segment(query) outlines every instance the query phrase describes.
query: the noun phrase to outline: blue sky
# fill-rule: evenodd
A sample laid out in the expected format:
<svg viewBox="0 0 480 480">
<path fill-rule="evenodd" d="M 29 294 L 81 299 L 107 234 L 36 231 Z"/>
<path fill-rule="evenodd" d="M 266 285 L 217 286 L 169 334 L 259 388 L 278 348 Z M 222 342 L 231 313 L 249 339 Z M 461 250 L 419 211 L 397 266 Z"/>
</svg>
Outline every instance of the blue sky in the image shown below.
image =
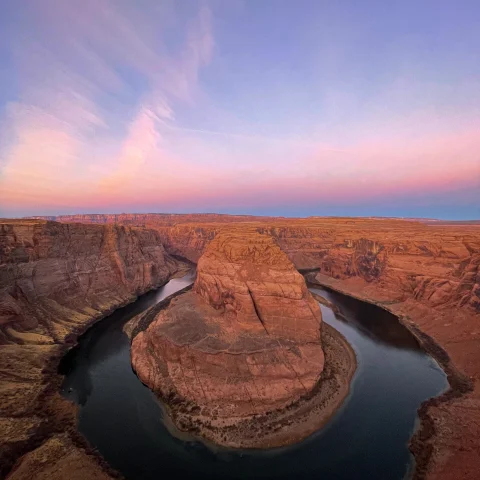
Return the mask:
<svg viewBox="0 0 480 480">
<path fill-rule="evenodd" d="M 480 219 L 480 3 L 471 1 L 322 1 L 242 0 L 221 1 L 86 0 L 78 3 L 52 0 L 6 1 L 0 5 L 0 216 L 85 212 L 204 211 L 289 215 L 382 215 Z"/>
</svg>

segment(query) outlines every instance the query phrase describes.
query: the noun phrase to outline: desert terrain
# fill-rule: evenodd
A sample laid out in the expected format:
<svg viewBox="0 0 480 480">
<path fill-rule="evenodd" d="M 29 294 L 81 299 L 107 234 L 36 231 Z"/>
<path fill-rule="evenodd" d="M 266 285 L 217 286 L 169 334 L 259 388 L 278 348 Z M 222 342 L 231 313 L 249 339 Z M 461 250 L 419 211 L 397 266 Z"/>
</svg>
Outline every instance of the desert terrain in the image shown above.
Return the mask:
<svg viewBox="0 0 480 480">
<path fill-rule="evenodd" d="M 474 224 L 436 223 L 410 220 L 312 217 L 301 219 L 212 215 L 89 215 L 0 221 L 0 355 L 2 359 L 1 385 L 1 473 L 9 478 L 65 478 L 66 473 L 84 467 L 85 478 L 100 478 L 115 475 L 75 431 L 75 407 L 58 395 L 60 376 L 55 372 L 60 358 L 81 333 L 112 310 L 161 285 L 186 268 L 186 262 L 198 263 L 198 277 L 192 290 L 176 298 L 166 309 L 156 313 L 133 334 L 132 358 L 139 377 L 165 398 L 164 384 L 185 398 L 209 398 L 202 392 L 182 392 L 181 378 L 173 373 L 180 343 L 198 358 L 203 385 L 216 385 L 216 370 L 209 355 L 222 349 L 229 363 L 229 349 L 239 348 L 240 357 L 231 364 L 238 368 L 248 362 L 252 344 L 262 339 L 259 357 L 287 355 L 282 348 L 288 342 L 301 353 L 289 364 L 303 373 L 279 384 L 275 367 L 267 379 L 268 394 L 259 390 L 253 403 L 239 395 L 235 402 L 226 401 L 238 386 L 215 390 L 219 407 L 216 421 L 233 416 L 247 421 L 267 408 L 267 397 L 277 411 L 315 386 L 328 362 L 325 331 L 299 270 L 310 282 L 326 286 L 393 312 L 447 372 L 450 386 L 446 393 L 423 404 L 419 413 L 420 423 L 409 445 L 416 458 L 416 478 L 446 479 L 477 478 L 480 465 L 477 454 L 480 447 L 480 227 Z M 175 317 L 185 313 L 205 335 L 195 340 L 175 329 Z M 167 357 L 172 367 L 167 382 L 159 382 L 157 359 Z M 255 369 L 249 369 L 237 377 L 248 392 Z M 142 355 L 144 345 L 158 347 L 155 363 Z M 265 276 L 247 265 L 267 265 Z M 267 246 L 277 254 L 257 257 Z M 278 344 L 264 342 L 267 329 Z M 268 293 L 274 291 L 278 301 L 268 303 Z M 239 276 L 235 266 L 242 265 L 246 273 Z M 285 318 L 282 329 L 274 319 Z M 204 434 L 214 431 L 203 423 Z"/>
</svg>

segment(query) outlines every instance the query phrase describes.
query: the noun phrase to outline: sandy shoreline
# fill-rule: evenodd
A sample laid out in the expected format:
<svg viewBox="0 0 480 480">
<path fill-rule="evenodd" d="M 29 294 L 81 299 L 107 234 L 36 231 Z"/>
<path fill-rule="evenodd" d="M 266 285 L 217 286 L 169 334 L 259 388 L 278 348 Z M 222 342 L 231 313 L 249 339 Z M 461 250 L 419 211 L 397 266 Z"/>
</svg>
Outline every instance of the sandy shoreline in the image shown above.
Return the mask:
<svg viewBox="0 0 480 480">
<path fill-rule="evenodd" d="M 170 404 L 160 400 L 164 409 L 169 417 L 166 421 L 166 427 L 171 422 L 169 431 L 176 436 L 184 440 L 186 435 L 193 439 L 221 448 L 261 449 L 282 447 L 299 442 L 317 431 L 328 422 L 343 404 L 349 394 L 351 381 L 357 365 L 355 352 L 343 335 L 326 323 L 322 324 L 322 342 L 325 354 L 325 367 L 317 384 L 310 393 L 285 408 L 239 421 L 223 424 L 210 418 L 203 418 L 197 415 L 192 415 L 192 406 L 181 402 Z"/>
</svg>

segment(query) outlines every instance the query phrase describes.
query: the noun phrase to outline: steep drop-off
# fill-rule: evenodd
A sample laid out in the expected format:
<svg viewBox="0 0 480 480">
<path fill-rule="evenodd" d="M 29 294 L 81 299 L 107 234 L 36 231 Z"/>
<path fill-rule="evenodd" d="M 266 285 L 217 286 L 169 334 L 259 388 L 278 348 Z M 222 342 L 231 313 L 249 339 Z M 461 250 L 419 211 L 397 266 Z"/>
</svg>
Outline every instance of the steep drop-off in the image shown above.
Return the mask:
<svg viewBox="0 0 480 480">
<path fill-rule="evenodd" d="M 19 455 L 40 444 L 55 432 L 66 430 L 75 424 L 74 408 L 57 394 L 56 363 L 68 344 L 91 323 L 116 308 L 131 301 L 139 295 L 163 284 L 179 267 L 179 262 L 167 255 L 155 231 L 112 225 L 104 226 L 76 224 L 72 225 L 38 220 L 1 220 L 0 225 L 0 462 L 4 474 Z M 72 453 L 72 441 L 61 437 L 47 444 L 81 464 L 82 451 Z"/>
<path fill-rule="evenodd" d="M 199 215 L 175 216 L 155 220 L 141 215 L 115 219 L 109 215 L 91 219 L 80 216 L 76 221 L 114 221 L 147 224 L 157 231 L 167 252 L 197 261 L 218 232 L 256 228 L 261 233 L 270 234 L 298 269 L 317 270 L 316 281 L 367 301 L 378 304 L 398 315 L 410 329 L 427 334 L 437 346 L 436 351 L 431 350 L 450 374 L 451 390 L 447 395 L 426 404 L 421 411 L 422 427 L 413 443 L 417 462 L 417 475 L 427 474 L 431 478 L 458 478 L 477 479 L 480 466 L 476 453 L 480 448 L 480 331 L 478 327 L 480 319 L 480 228 L 478 223 L 349 218 L 327 218 L 315 217 L 299 219 L 248 217 L 233 218 L 229 224 L 227 215 L 220 218 Z"/>
<path fill-rule="evenodd" d="M 146 225 L 158 232 L 167 252 L 197 262 L 206 247 L 216 234 L 223 231 L 242 231 L 254 228 L 261 233 L 268 233 L 274 237 L 279 245 L 298 269 L 319 269 L 321 273 L 336 279 L 356 278 L 383 290 L 390 290 L 397 300 L 413 299 L 436 308 L 450 308 L 467 305 L 476 313 L 480 313 L 480 288 L 478 278 L 478 267 L 480 263 L 480 228 L 476 223 L 469 224 L 387 219 L 335 218 L 312 217 L 303 219 L 205 214 L 173 215 L 160 214 L 125 214 L 121 215 L 86 215 L 55 217 L 60 221 L 131 224 Z"/>
<path fill-rule="evenodd" d="M 172 416 L 179 427 L 199 433 L 207 438 L 224 445 L 255 447 L 281 445 L 296 440 L 312 432 L 319 424 L 320 413 L 316 412 L 302 434 L 295 424 L 290 434 L 284 427 L 278 434 L 270 430 L 272 417 L 267 419 L 266 415 L 284 409 L 310 394 L 321 378 L 325 360 L 321 338 L 321 313 L 318 305 L 309 292 L 303 278 L 270 236 L 246 231 L 241 234 L 221 233 L 211 242 L 198 263 L 197 277 L 193 290 L 175 298 L 167 308 L 151 315 L 151 324 L 133 339 L 131 352 L 133 365 L 140 379 L 149 386 L 168 404 Z M 343 386 L 342 392 L 331 381 L 322 391 L 325 395 L 330 394 L 332 403 L 338 404 L 348 390 L 349 378 L 333 379 Z M 295 416 L 292 408 L 288 421 L 284 419 L 284 426 Z M 344 352 L 348 362 L 353 360 Z"/>
</svg>

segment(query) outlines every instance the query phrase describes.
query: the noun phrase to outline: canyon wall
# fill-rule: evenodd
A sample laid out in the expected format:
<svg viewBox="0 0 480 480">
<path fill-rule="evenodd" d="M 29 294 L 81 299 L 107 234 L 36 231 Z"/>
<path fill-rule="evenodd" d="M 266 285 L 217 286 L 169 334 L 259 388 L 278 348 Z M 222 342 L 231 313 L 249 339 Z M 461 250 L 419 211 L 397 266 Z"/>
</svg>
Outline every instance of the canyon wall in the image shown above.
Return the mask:
<svg viewBox="0 0 480 480">
<path fill-rule="evenodd" d="M 39 220 L 0 220 L 0 462 L 3 472 L 20 453 L 33 445 L 37 446 L 48 431 L 54 429 L 56 415 L 55 408 L 67 409 L 57 393 L 58 385 L 52 390 L 52 381 L 56 376 L 56 365 L 67 344 L 72 342 L 77 334 L 85 330 L 93 321 L 142 294 L 165 283 L 179 267 L 179 262 L 166 254 L 157 232 L 141 228 L 107 225 L 63 224 Z"/>
<path fill-rule="evenodd" d="M 355 279 L 366 286 L 373 285 L 378 294 L 388 295 L 390 300 L 403 301 L 410 299 L 437 308 L 465 307 L 472 313 L 480 313 L 480 228 L 473 226 L 431 226 L 416 222 L 396 221 L 354 221 L 348 222 L 325 222 L 324 226 L 314 226 L 303 228 L 284 226 L 261 228 L 273 236 L 299 269 L 317 268 L 321 274 L 340 280 Z"/>
<path fill-rule="evenodd" d="M 458 225 L 439 226 L 399 220 L 323 219 L 291 219 L 272 222 L 260 226 L 257 222 L 230 225 L 206 224 L 182 224 L 156 228 L 167 251 L 195 262 L 216 234 L 223 231 L 240 231 L 254 227 L 258 232 L 270 234 L 299 270 L 317 269 L 325 276 L 340 280 L 354 279 L 365 286 L 373 285 L 378 295 L 387 296 L 389 300 L 402 301 L 413 299 L 422 304 L 441 309 L 464 307 L 473 314 L 480 312 L 480 226 Z"/>
<path fill-rule="evenodd" d="M 157 231 L 166 250 L 170 254 L 185 258 L 196 263 L 208 244 L 221 231 L 241 231 L 254 228 L 260 233 L 269 233 L 299 270 L 316 268 L 326 276 L 342 280 L 353 278 L 387 294 L 395 300 L 413 299 L 436 308 L 451 308 L 457 306 L 465 306 L 474 313 L 480 311 L 480 285 L 478 269 L 480 262 L 480 226 L 474 222 L 470 224 L 434 221 L 419 221 L 390 219 L 330 218 L 313 217 L 302 219 L 204 214 L 169 215 L 165 214 L 124 214 L 120 215 L 81 215 L 54 217 L 61 221 L 131 224 L 143 225 Z"/>
<path fill-rule="evenodd" d="M 121 222 L 139 222 L 156 230 L 167 252 L 197 262 L 207 246 L 219 233 L 226 231 L 234 232 L 249 229 L 271 235 L 298 269 L 315 270 L 309 274 L 312 280 L 361 299 L 375 303 L 397 314 L 406 325 L 413 330 L 427 334 L 439 347 L 437 356 L 450 374 L 452 389 L 448 397 L 431 402 L 422 407 L 422 447 L 416 449 L 417 465 L 433 479 L 477 478 L 480 467 L 475 452 L 480 449 L 480 227 L 477 222 L 418 221 L 387 219 L 338 218 L 277 219 L 256 217 L 236 217 L 230 224 L 226 215 L 221 220 L 206 216 L 192 215 L 146 220 L 140 215 L 134 218 L 127 215 Z M 86 221 L 84 217 L 78 217 L 77 221 Z M 104 216 L 109 221 L 115 221 L 109 216 Z"/>
</svg>

